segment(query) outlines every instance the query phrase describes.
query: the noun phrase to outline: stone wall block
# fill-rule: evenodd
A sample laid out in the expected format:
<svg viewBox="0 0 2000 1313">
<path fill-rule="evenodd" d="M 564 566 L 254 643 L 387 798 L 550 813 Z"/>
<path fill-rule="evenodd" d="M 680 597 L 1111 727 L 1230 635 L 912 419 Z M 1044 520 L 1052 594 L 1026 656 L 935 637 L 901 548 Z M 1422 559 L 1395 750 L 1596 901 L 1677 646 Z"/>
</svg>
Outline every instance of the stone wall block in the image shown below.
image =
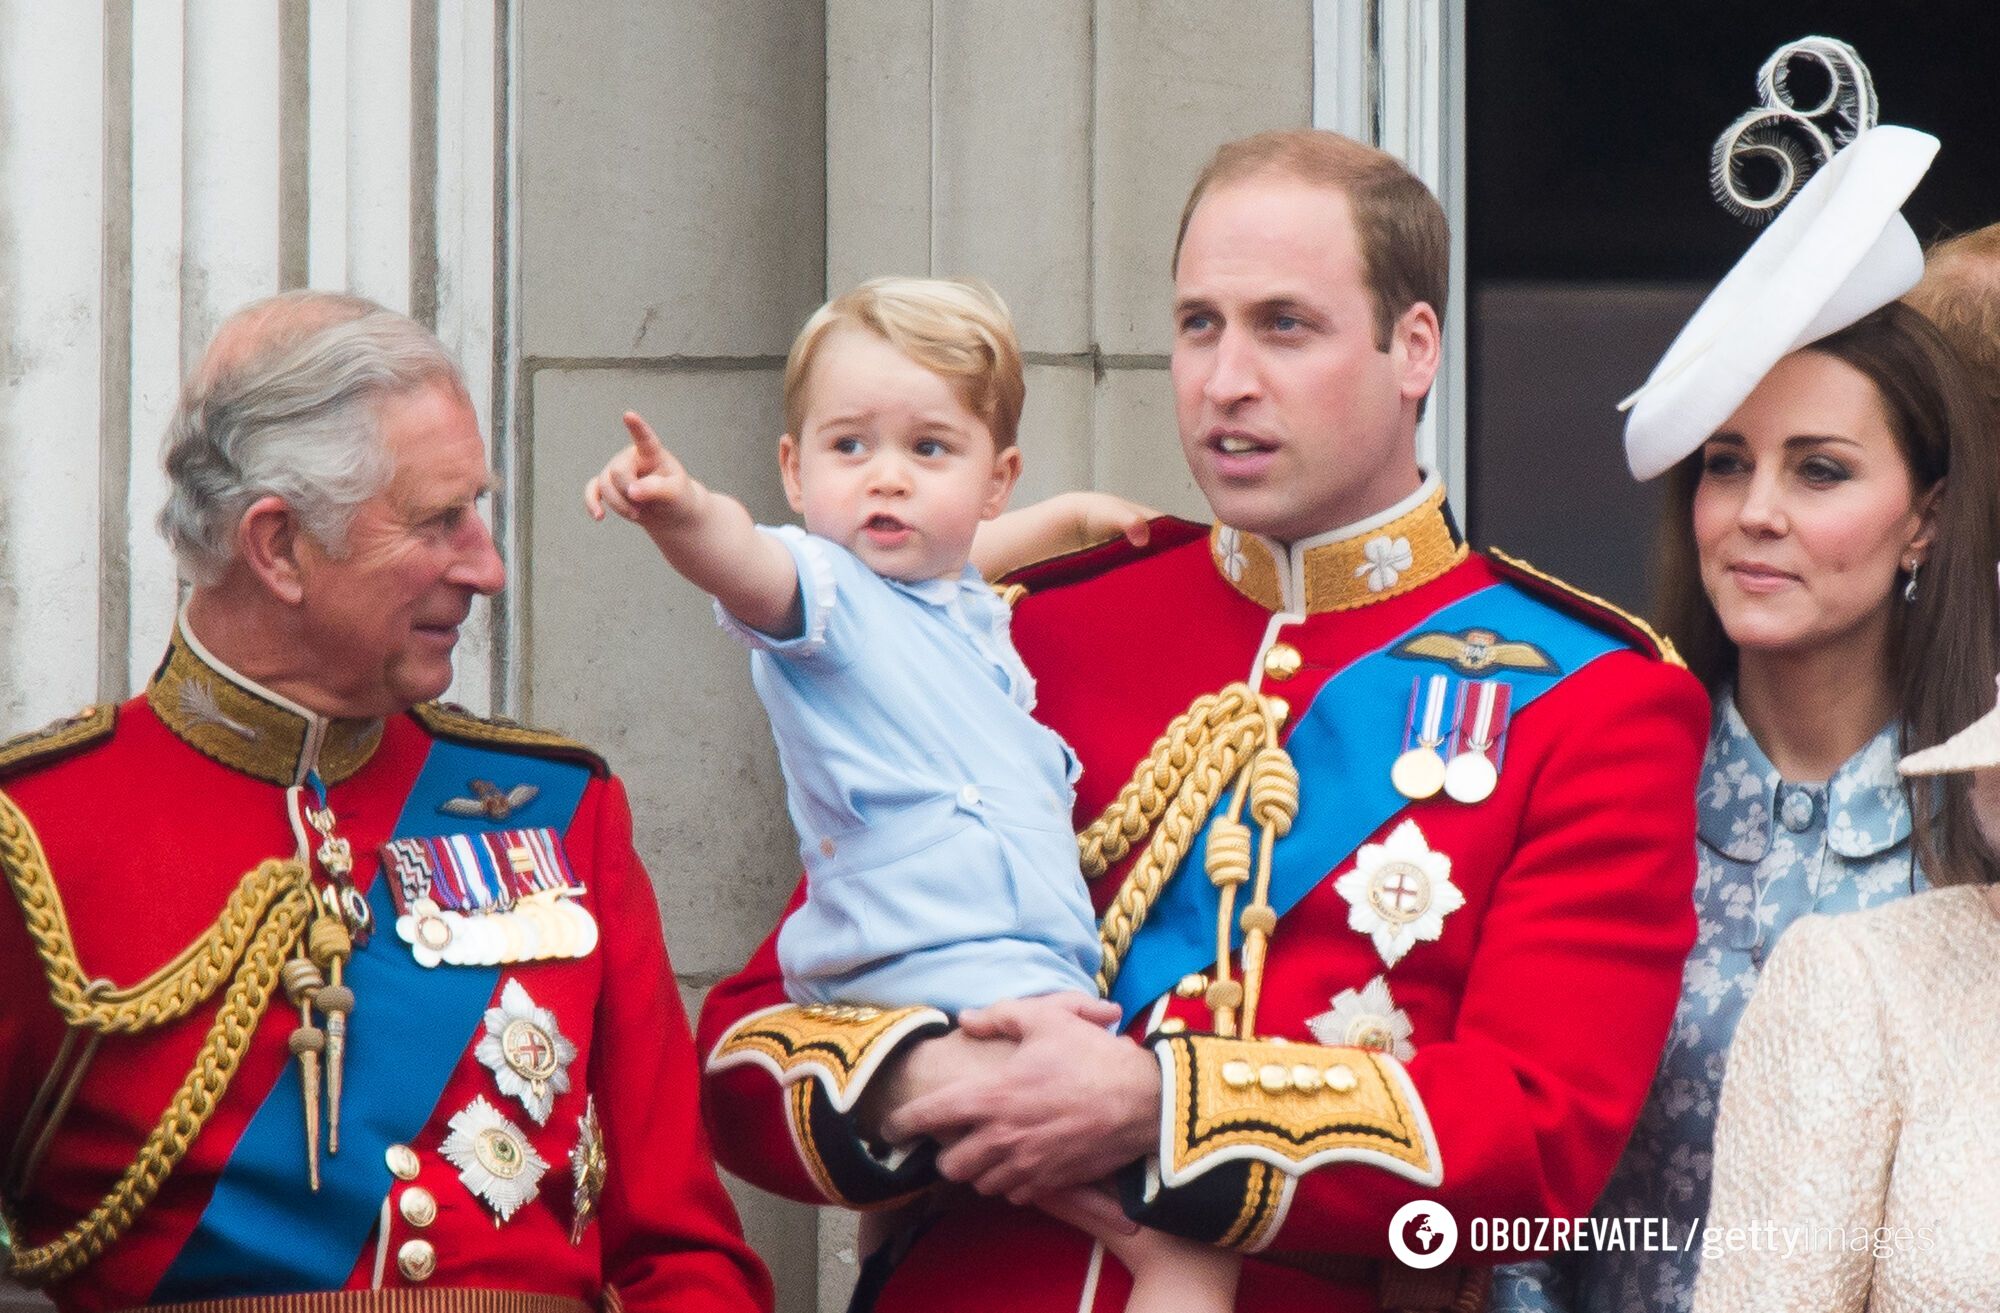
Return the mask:
<svg viewBox="0 0 2000 1313">
<path fill-rule="evenodd" d="M 815 0 L 738 0 L 722 5 L 616 0 L 567 5 L 542 0 L 524 5 L 521 42 L 522 341 L 530 357 L 782 355 L 795 329 L 820 299 L 824 282 L 825 66 L 823 7 Z"/>
</svg>

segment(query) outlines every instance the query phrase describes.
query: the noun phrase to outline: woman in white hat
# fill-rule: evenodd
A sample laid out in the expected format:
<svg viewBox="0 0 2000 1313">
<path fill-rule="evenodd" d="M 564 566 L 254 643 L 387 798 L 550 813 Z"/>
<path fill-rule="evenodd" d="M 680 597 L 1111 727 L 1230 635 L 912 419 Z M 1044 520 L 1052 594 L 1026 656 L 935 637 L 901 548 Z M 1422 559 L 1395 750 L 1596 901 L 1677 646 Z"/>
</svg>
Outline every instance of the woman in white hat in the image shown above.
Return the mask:
<svg viewBox="0 0 2000 1313">
<path fill-rule="evenodd" d="M 1993 1076 L 2000 1064 L 2000 902 L 1992 855 L 2000 849 L 2000 704 L 1954 737 L 1900 763 L 1904 776 L 1968 781 L 1977 833 L 1962 836 L 1982 860 L 1932 868 L 1936 883 L 1954 885 L 1851 917 L 1806 917 L 1787 935 L 1738 1031 L 1718 1123 L 1710 1246 L 1695 1296 L 1698 1313 L 1748 1310 L 1887 1313 L 2000 1307 L 2000 1270 L 1993 1236 L 2000 1223 L 2000 1153 L 1991 1131 L 2000 1109 Z M 1769 1221 L 1784 1227 L 1762 1253 L 1730 1248 L 1729 1240 Z"/>
<path fill-rule="evenodd" d="M 1892 299 L 1917 282 L 1922 255 L 1896 210 L 1926 169 L 1936 141 L 1901 128 L 1874 128 L 1832 159 L 1706 301 L 1638 395 L 1627 429 L 1628 458 L 1640 478 L 1671 472 L 1662 547 L 1661 622 L 1715 698 L 1713 727 L 1698 800 L 1698 936 L 1660 1070 L 1631 1141 L 1597 1209 L 1599 1216 L 1665 1219 L 1677 1249 L 1588 1252 L 1501 1272 L 1495 1310 L 1685 1310 L 1691 1302 L 1709 1196 L 1710 1137 L 1731 1039 L 1769 953 L 1797 918 L 1896 901 L 1925 886 L 1927 870 L 1992 871 L 1991 857 L 1971 835 L 1963 785 L 1905 791 L 1893 768 L 1900 751 L 1939 741 L 1985 699 L 1984 680 L 2000 659 L 1991 579 L 1996 555 L 1994 439 L 1981 400 L 1933 326 Z"/>
</svg>

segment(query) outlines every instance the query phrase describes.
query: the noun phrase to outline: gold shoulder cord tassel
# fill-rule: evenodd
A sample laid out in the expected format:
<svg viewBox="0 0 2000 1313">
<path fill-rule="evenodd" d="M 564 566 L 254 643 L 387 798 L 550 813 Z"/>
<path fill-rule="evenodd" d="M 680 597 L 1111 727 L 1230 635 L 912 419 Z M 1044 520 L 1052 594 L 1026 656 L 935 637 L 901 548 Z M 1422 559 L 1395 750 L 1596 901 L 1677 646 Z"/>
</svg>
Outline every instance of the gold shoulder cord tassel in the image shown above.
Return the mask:
<svg viewBox="0 0 2000 1313">
<path fill-rule="evenodd" d="M 348 928 L 339 916 L 323 913 L 313 922 L 309 937 L 309 950 L 313 963 L 323 971 L 329 983 L 317 990 L 314 1003 L 326 1016 L 325 1034 L 328 1154 L 337 1154 L 338 1150 L 347 1020 L 355 1001 L 353 991 L 342 983 L 343 966 L 352 954 L 352 939 Z"/>
<path fill-rule="evenodd" d="M 289 1051 L 300 1061 L 309 1183 L 316 1192 L 320 1186 L 318 1152 L 320 1117 L 320 1056 L 327 1046 L 327 1037 L 313 1024 L 312 1013 L 315 997 L 324 987 L 323 977 L 313 962 L 305 958 L 295 958 L 285 964 L 281 977 L 287 997 L 299 1010 L 301 1021 L 288 1038 Z"/>
<path fill-rule="evenodd" d="M 223 998 L 189 1073 L 114 1187 L 91 1212 L 54 1241 L 13 1251 L 8 1273 L 27 1284 L 44 1285 L 66 1278 L 92 1262 L 131 1227 L 198 1136 L 229 1087 L 279 983 L 281 968 L 303 939 L 313 901 L 304 867 L 296 861 L 268 860 L 243 876 L 216 923 L 161 969 L 130 989 L 92 981 L 78 960 L 63 905 L 40 844 L 25 816 L 0 792 L 0 867 L 12 887 L 48 982 L 50 1000 L 73 1031 L 89 1032 L 93 1042 L 103 1036 L 144 1033 L 181 1020 L 220 991 Z M 22 1138 L 46 1144 L 53 1131 L 32 1126 L 22 1128 Z M 60 1098 L 46 1116 L 61 1120 Z"/>
<path fill-rule="evenodd" d="M 1079 836 L 1080 861 L 1087 878 L 1098 878 L 1142 840 L 1148 841 L 1104 915 L 1100 930 L 1103 958 L 1097 984 L 1107 993 L 1136 933 L 1226 788 L 1235 785 L 1225 813 L 1209 826 L 1206 872 L 1219 890 L 1216 975 L 1205 992 L 1219 1032 L 1251 1038 L 1265 955 L 1277 919 L 1269 904 L 1270 869 L 1274 842 L 1289 830 L 1298 802 L 1297 773 L 1276 738 L 1286 713 L 1282 703 L 1238 682 L 1201 698 L 1173 722 L 1106 811 Z M 1237 888 L 1252 881 L 1250 830 L 1240 819 L 1246 802 L 1261 831 L 1251 903 L 1244 911 L 1243 980 L 1230 978 Z"/>
</svg>

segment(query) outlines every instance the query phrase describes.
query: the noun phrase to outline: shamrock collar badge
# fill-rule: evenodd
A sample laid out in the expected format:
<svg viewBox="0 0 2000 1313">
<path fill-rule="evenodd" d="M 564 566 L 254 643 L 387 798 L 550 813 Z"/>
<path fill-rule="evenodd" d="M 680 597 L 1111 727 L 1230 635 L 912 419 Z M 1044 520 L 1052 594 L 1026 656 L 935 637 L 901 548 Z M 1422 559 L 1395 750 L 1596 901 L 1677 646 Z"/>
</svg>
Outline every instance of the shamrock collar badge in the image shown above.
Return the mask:
<svg viewBox="0 0 2000 1313">
<path fill-rule="evenodd" d="M 1380 844 L 1363 844 L 1357 852 L 1355 868 L 1335 881 L 1336 889 L 1350 904 L 1349 928 L 1370 936 L 1385 965 L 1393 966 L 1419 941 L 1436 941 L 1441 935 L 1445 916 L 1465 905 L 1464 894 L 1450 881 L 1451 858 L 1431 849 L 1414 821 L 1405 820 Z"/>
</svg>

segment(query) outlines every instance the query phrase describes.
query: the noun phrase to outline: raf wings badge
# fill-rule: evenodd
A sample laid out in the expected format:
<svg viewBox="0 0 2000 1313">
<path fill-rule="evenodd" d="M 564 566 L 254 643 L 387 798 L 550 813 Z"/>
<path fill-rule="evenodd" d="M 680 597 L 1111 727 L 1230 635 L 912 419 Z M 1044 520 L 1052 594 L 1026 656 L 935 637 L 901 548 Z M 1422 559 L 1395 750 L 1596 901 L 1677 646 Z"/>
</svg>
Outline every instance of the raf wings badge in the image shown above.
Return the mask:
<svg viewBox="0 0 2000 1313">
<path fill-rule="evenodd" d="M 1414 660 L 1430 660 L 1444 663 L 1462 675 L 1476 677 L 1498 670 L 1516 670 L 1554 675 L 1562 673 L 1559 666 L 1540 647 L 1524 641 L 1509 640 L 1490 630 L 1471 628 L 1456 634 L 1439 631 L 1430 631 L 1414 635 L 1391 649 L 1391 655 Z"/>
<path fill-rule="evenodd" d="M 504 790 L 490 781 L 474 778 L 468 782 L 472 797 L 452 797 L 439 804 L 437 811 L 443 814 L 468 818 L 483 818 L 497 823 L 506 821 L 513 812 L 531 803 L 539 794 L 539 786 L 525 783 Z"/>
</svg>

